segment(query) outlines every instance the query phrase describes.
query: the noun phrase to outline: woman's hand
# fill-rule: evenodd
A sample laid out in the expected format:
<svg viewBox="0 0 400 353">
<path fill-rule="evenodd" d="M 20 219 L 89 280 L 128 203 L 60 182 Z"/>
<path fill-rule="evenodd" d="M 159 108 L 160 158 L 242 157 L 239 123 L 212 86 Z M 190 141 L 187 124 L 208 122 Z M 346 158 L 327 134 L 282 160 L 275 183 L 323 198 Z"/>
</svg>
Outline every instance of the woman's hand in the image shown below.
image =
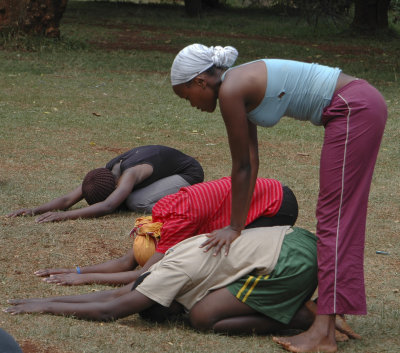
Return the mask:
<svg viewBox="0 0 400 353">
<path fill-rule="evenodd" d="M 44 304 L 40 302 L 28 302 L 26 303 L 16 304 L 13 306 L 3 309 L 3 312 L 8 313 L 12 314 L 10 315 L 15 315 L 29 313 L 39 313 L 43 312 L 43 308 L 42 308 Z"/>
<path fill-rule="evenodd" d="M 35 275 L 39 277 L 45 277 L 56 274 L 73 273 L 77 272 L 76 271 L 76 269 L 57 268 L 58 269 L 42 269 L 34 272 Z"/>
<path fill-rule="evenodd" d="M 51 275 L 48 277 L 43 278 L 42 281 L 46 282 L 47 283 L 60 285 L 65 286 L 80 285 L 89 283 L 93 283 L 94 279 L 93 281 L 91 274 L 66 273 L 64 274 L 57 274 Z"/>
<path fill-rule="evenodd" d="M 24 209 L 22 209 L 14 211 L 6 215 L 6 217 L 11 217 L 11 218 L 19 216 L 30 216 L 34 215 L 33 210 L 34 209 L 30 209 L 26 208 Z"/>
<path fill-rule="evenodd" d="M 216 256 L 221 250 L 224 245 L 225 247 L 225 255 L 228 255 L 231 243 L 240 235 L 241 231 L 235 230 L 230 226 L 226 227 L 218 230 L 216 230 L 206 236 L 210 238 L 200 245 L 200 249 L 201 248 L 205 247 L 204 253 L 208 251 L 215 246 L 214 256 Z"/>
<path fill-rule="evenodd" d="M 38 223 L 52 222 L 63 221 L 69 219 L 68 215 L 68 211 L 62 211 L 58 212 L 47 212 L 36 218 L 35 221 Z"/>
</svg>

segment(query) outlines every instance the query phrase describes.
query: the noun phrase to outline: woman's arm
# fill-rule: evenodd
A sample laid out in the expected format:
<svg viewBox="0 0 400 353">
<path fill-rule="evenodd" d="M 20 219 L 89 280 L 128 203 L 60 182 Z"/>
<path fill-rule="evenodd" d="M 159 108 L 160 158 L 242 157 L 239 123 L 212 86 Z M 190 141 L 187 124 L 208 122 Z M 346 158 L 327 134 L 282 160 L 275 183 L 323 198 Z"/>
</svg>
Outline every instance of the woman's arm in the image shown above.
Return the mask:
<svg viewBox="0 0 400 353">
<path fill-rule="evenodd" d="M 101 302 L 105 302 L 116 298 L 130 291 L 132 287 L 133 283 L 116 289 L 109 290 L 93 292 L 85 294 L 80 295 L 62 296 L 58 296 L 43 298 L 9 299 L 7 302 L 12 305 L 18 305 L 26 303 L 52 302 L 77 303 Z"/>
<path fill-rule="evenodd" d="M 40 277 L 48 277 L 43 279 L 43 281 L 60 285 L 78 285 L 94 283 L 105 284 L 111 284 L 115 285 L 131 283 L 142 273 L 138 271 L 131 271 L 139 265 L 136 263 L 132 249 L 129 249 L 127 253 L 122 257 L 98 264 L 90 266 L 80 267 L 78 273 L 76 268 L 45 269 L 36 271 L 34 274 Z"/>
<path fill-rule="evenodd" d="M 83 198 L 81 185 L 80 185 L 71 192 L 65 195 L 55 199 L 49 202 L 34 208 L 29 209 L 29 208 L 17 210 L 8 214 L 7 217 L 15 217 L 23 215 L 32 215 L 30 216 L 42 214 L 49 211 L 58 210 L 63 210 L 67 209 L 77 203 Z"/>
<path fill-rule="evenodd" d="M 35 272 L 36 275 L 41 277 L 50 276 L 42 280 L 46 282 L 59 285 L 78 285 L 95 283 L 100 284 L 106 284 L 117 285 L 130 283 L 134 281 L 143 273 L 147 271 L 150 266 L 162 259 L 164 254 L 156 252 L 146 263 L 142 268 L 132 271 L 129 270 L 133 267 L 128 265 L 134 260 L 133 251 L 129 250 L 125 256 L 116 260 L 112 260 L 102 264 L 80 268 L 81 274 L 76 273 L 76 269 L 54 269 L 42 270 Z M 124 262 L 125 266 L 112 266 L 113 262 L 120 263 Z M 110 271 L 112 267 L 116 271 Z M 107 267 L 109 263 L 111 267 Z M 117 267 L 120 269 L 117 272 Z M 134 262 L 136 267 L 136 262 Z"/>
<path fill-rule="evenodd" d="M 89 273 L 83 274 L 73 273 L 55 274 L 45 278 L 42 280 L 48 283 L 60 285 L 75 285 L 92 284 L 94 283 L 99 284 L 116 285 L 120 285 L 130 283 L 134 281 L 143 273 L 142 269 L 137 270 L 112 273 Z"/>
<path fill-rule="evenodd" d="M 246 89 L 231 85 L 225 86 L 224 82 L 224 86 L 220 88 L 219 97 L 220 106 L 227 131 L 232 160 L 232 203 L 231 220 L 230 225 L 209 235 L 209 239 L 201 246 L 206 247 L 205 252 L 215 246 L 215 255 L 225 246 L 225 255 L 229 252 L 230 243 L 236 239 L 244 228 L 258 172 L 258 161 L 257 130 L 255 125 L 248 121 L 246 113 Z"/>
<path fill-rule="evenodd" d="M 88 266 L 80 267 L 80 274 L 95 273 L 113 273 L 126 271 L 133 270 L 138 264 L 136 263 L 132 249 L 129 249 L 125 255 L 119 258 L 110 260 L 103 263 Z M 47 269 L 39 270 L 34 273 L 36 276 L 43 277 L 55 274 L 68 273 L 77 273 L 77 268 L 60 268 L 56 269 Z"/>
<path fill-rule="evenodd" d="M 76 285 L 93 283 L 102 284 L 107 284 L 116 285 L 127 284 L 135 281 L 138 277 L 149 269 L 152 265 L 160 260 L 164 257 L 164 254 L 156 252 L 146 263 L 142 268 L 135 270 L 131 271 L 125 270 L 124 272 L 104 273 L 84 273 L 80 274 L 74 273 L 55 275 L 51 275 L 50 277 L 43 279 L 45 282 L 61 285 Z"/>
<path fill-rule="evenodd" d="M 150 299 L 139 292 L 129 289 L 123 294 L 117 296 L 111 300 L 105 301 L 98 301 L 94 300 L 90 301 L 65 302 L 44 300 L 39 302 L 29 302 L 17 304 L 4 310 L 13 315 L 25 313 L 48 313 L 56 315 L 71 315 L 78 318 L 102 321 L 109 321 L 124 317 L 144 310 L 152 306 L 155 303 Z M 84 296 L 75 297 L 85 297 Z"/>
<path fill-rule="evenodd" d="M 254 124 L 248 121 L 248 127 L 247 131 L 248 137 L 246 144 L 247 146 L 242 145 L 242 148 L 247 148 L 248 154 L 244 160 L 241 152 L 237 154 L 237 144 L 234 143 L 230 144 L 231 148 L 232 162 L 232 202 L 231 225 L 236 223 L 241 230 L 244 229 L 254 190 L 257 177 L 259 164 L 258 153 L 257 128 Z M 243 170 L 245 167 L 245 173 Z"/>
</svg>

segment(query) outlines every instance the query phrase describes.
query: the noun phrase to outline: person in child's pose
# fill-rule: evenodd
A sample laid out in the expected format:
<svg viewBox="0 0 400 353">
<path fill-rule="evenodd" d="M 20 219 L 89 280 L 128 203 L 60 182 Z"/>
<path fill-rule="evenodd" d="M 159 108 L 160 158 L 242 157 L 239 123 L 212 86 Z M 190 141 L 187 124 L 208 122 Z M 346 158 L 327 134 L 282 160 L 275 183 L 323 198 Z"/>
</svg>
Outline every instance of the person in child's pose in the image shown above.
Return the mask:
<svg viewBox="0 0 400 353">
<path fill-rule="evenodd" d="M 161 318 L 182 312 L 182 307 L 189 312 L 189 318 L 192 326 L 200 330 L 210 330 L 227 333 L 268 333 L 287 328 L 307 329 L 313 321 L 315 309 L 309 299 L 315 290 L 317 283 L 316 236 L 304 229 L 285 226 L 257 228 L 245 230 L 242 235 L 232 246 L 230 256 L 198 251 L 199 245 L 207 239 L 205 235 L 196 236 L 180 242 L 169 250 L 163 259 L 153 266 L 134 283 L 114 290 L 97 292 L 84 295 L 30 299 L 9 300 L 10 307 L 3 310 L 10 314 L 34 313 L 48 313 L 58 315 L 71 315 L 77 318 L 103 321 L 114 320 L 136 313 L 142 313 L 146 317 Z M 336 328 L 343 333 L 341 339 L 360 338 L 351 329 L 342 317 L 337 317 Z"/>
<path fill-rule="evenodd" d="M 152 208 L 157 201 L 168 194 L 176 193 L 182 187 L 198 183 L 204 181 L 204 172 L 199 162 L 192 157 L 170 147 L 158 145 L 148 145 L 134 148 L 114 158 L 106 164 L 105 168 L 98 168 L 91 171 L 86 175 L 81 185 L 69 193 L 37 207 L 30 209 L 21 209 L 6 215 L 10 217 L 25 215 L 42 215 L 35 219 L 39 223 L 81 218 L 99 217 L 113 212 L 123 204 L 132 211 L 151 213 Z M 90 206 L 82 208 L 69 210 L 68 209 L 84 198 Z M 51 212 L 57 210 L 65 210 L 61 212 Z"/>
<path fill-rule="evenodd" d="M 75 285 L 91 283 L 116 284 L 126 284 L 135 280 L 154 263 L 161 259 L 170 247 L 187 238 L 200 234 L 209 232 L 218 227 L 222 227 L 229 224 L 229 210 L 231 202 L 231 180 L 229 176 L 220 179 L 196 184 L 192 186 L 182 188 L 178 193 L 165 196 L 153 207 L 152 216 L 153 222 L 162 222 L 160 241 L 156 244 L 155 253 L 142 268 L 135 270 L 137 264 L 134 253 L 131 248 L 123 257 L 97 265 L 66 269 L 46 269 L 35 272 L 37 276 L 45 277 L 44 281 L 61 285 Z M 246 223 L 246 228 L 251 228 L 263 226 L 286 225 L 295 225 L 298 213 L 298 204 L 294 194 L 290 188 L 273 179 L 258 178 L 256 184 L 250 209 Z"/>
<path fill-rule="evenodd" d="M 221 229 L 216 228 L 203 245 L 207 251 L 214 247 L 217 254 L 223 246 L 227 254 L 232 242 L 239 237 L 244 227 L 258 172 L 259 159 L 258 154 L 257 126 L 270 127 L 278 123 L 283 116 L 309 121 L 326 129 L 320 164 L 320 188 L 317 208 L 318 266 L 319 294 L 317 315 L 314 323 L 307 332 L 293 337 L 282 338 L 276 337 L 275 341 L 291 351 L 298 352 L 318 351 L 335 352 L 337 348 L 334 333 L 335 314 L 366 314 L 366 303 L 363 270 L 363 258 L 368 197 L 373 172 L 387 117 L 387 109 L 385 101 L 381 94 L 367 82 L 348 75 L 336 68 L 290 60 L 272 59 L 257 60 L 232 68 L 239 52 L 233 47 L 209 47 L 199 44 L 192 44 L 180 50 L 171 67 L 171 81 L 174 92 L 181 98 L 188 100 L 192 106 L 207 112 L 214 112 L 218 100 L 221 113 L 226 126 L 232 158 L 232 207 L 230 224 Z"/>
<path fill-rule="evenodd" d="M 11 306 L 4 311 L 13 314 L 40 312 L 61 315 L 72 315 L 77 318 L 105 321 L 118 319 L 147 309 L 157 303 L 169 308 L 174 300 L 190 312 L 190 318 L 194 327 L 201 329 L 211 328 L 216 331 L 241 332 L 250 332 L 254 329 L 260 332 L 265 332 L 297 323 L 296 314 L 302 307 L 303 328 L 310 324 L 312 317 L 302 306 L 312 295 L 317 285 L 316 238 L 313 234 L 303 229 L 286 226 L 252 228 L 244 231 L 241 237 L 233 243 L 229 257 L 221 254 L 215 256 L 210 252 L 197 251 L 200 244 L 207 239 L 205 235 L 195 236 L 178 243 L 168 251 L 163 259 L 151 267 L 137 282 L 133 289 L 132 284 L 113 290 L 74 296 L 9 300 Z M 205 304 L 216 301 L 213 307 L 216 312 L 204 314 Z"/>
</svg>

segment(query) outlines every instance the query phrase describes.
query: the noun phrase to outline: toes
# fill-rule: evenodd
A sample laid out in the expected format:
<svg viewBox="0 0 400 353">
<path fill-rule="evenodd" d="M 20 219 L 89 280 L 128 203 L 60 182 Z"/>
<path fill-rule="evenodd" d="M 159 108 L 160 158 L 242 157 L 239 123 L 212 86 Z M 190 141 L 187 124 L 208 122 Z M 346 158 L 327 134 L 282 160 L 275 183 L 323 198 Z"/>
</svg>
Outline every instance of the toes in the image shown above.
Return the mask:
<svg viewBox="0 0 400 353">
<path fill-rule="evenodd" d="M 362 336 L 356 333 L 350 326 L 342 316 L 338 315 L 337 314 L 335 319 L 336 325 L 336 329 L 341 332 L 345 334 L 349 337 L 353 339 L 362 339 Z"/>
<path fill-rule="evenodd" d="M 288 342 L 286 338 L 282 337 L 272 337 L 272 339 L 274 342 L 279 344 L 285 347 L 285 348 L 289 346 L 290 346 L 290 342 L 289 341 Z"/>
<path fill-rule="evenodd" d="M 336 342 L 344 342 L 349 340 L 349 338 L 346 334 L 341 332 L 337 330 L 335 330 L 335 336 Z"/>
</svg>

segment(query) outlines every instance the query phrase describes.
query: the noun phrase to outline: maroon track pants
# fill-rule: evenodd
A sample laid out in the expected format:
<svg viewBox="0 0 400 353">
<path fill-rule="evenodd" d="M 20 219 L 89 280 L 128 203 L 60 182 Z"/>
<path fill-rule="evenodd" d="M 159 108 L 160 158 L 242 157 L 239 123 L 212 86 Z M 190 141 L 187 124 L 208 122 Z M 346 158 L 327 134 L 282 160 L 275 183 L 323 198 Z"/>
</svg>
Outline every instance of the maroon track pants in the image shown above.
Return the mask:
<svg viewBox="0 0 400 353">
<path fill-rule="evenodd" d="M 318 279 L 319 283 L 318 296 L 318 314 L 366 314 L 366 303 L 363 264 L 368 197 L 375 164 L 387 117 L 387 108 L 384 98 L 375 88 L 363 80 L 355 80 L 335 93 L 329 106 L 324 109 L 322 120 L 325 128 L 325 134 L 320 163 L 320 189 L 316 214 L 317 218 L 318 254 Z"/>
</svg>

